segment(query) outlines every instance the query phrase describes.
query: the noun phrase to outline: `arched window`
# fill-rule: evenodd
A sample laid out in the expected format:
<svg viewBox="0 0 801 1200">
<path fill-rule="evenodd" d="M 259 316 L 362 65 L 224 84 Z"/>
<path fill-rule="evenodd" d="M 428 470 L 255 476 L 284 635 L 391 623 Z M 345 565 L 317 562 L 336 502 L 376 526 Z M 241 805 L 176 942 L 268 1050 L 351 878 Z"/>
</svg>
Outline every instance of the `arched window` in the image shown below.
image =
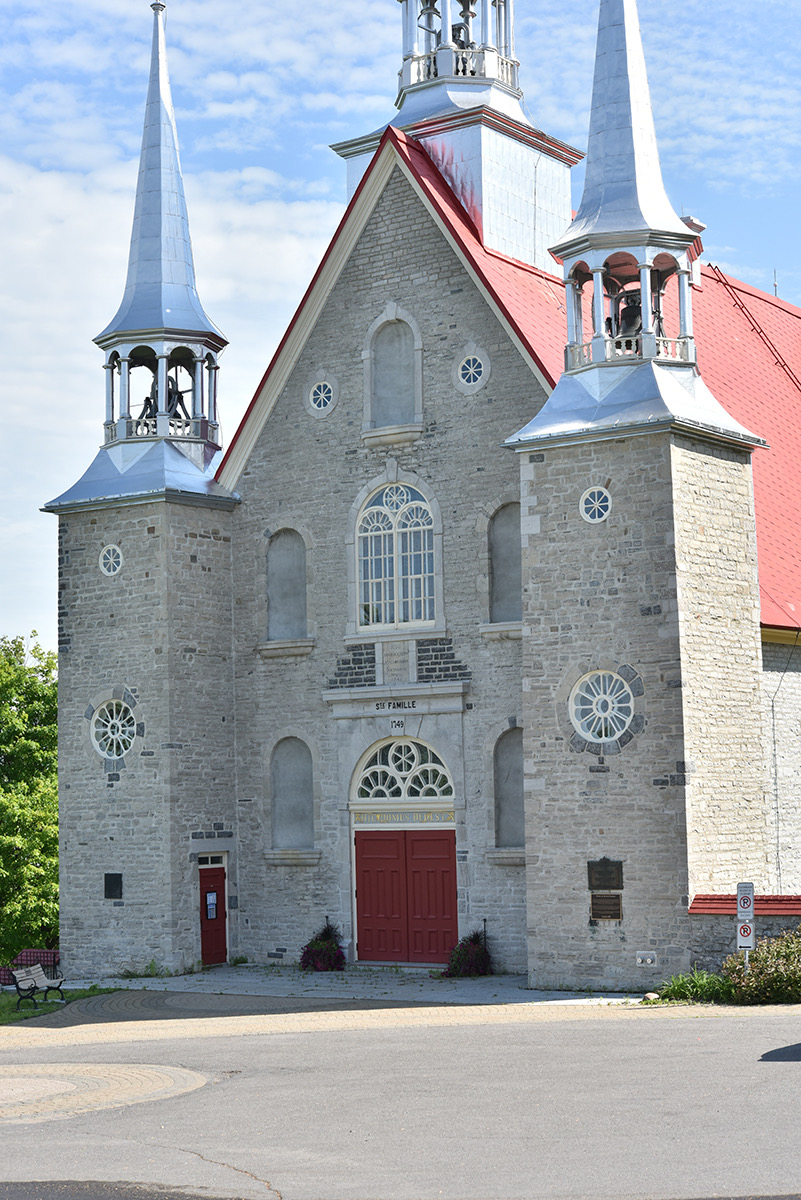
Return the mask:
<svg viewBox="0 0 801 1200">
<path fill-rule="evenodd" d="M 522 620 L 522 581 L 520 515 L 520 503 L 509 503 L 496 511 L 489 525 L 490 594 L 490 623 L 518 622 Z"/>
<path fill-rule="evenodd" d="M 270 540 L 267 552 L 267 570 L 268 640 L 291 640 L 307 637 L 306 579 L 306 547 L 302 537 L 294 530 L 284 529 L 277 532 Z"/>
<path fill-rule="evenodd" d="M 415 420 L 415 352 L 413 331 L 403 320 L 394 320 L 382 326 L 376 334 L 373 343 L 371 414 L 372 425 L 377 428 L 412 424 Z"/>
<path fill-rule="evenodd" d="M 447 768 L 439 756 L 421 742 L 408 738 L 385 743 L 371 755 L 361 770 L 356 787 L 356 797 L 360 800 L 391 800 L 400 802 L 410 799 L 451 799 L 454 793 L 453 784 Z"/>
<path fill-rule="evenodd" d="M 523 746 L 522 729 L 517 727 L 506 731 L 496 742 L 494 753 L 494 779 L 496 847 L 501 848 L 516 848 L 525 846 L 523 766 Z"/>
<path fill-rule="evenodd" d="M 300 849 L 314 847 L 313 772 L 311 752 L 304 742 L 292 736 L 279 741 L 272 752 L 271 767 L 272 818 L 272 843 L 274 849 Z"/>
<path fill-rule="evenodd" d="M 434 523 L 431 509 L 421 492 L 407 484 L 393 483 L 384 487 L 370 498 L 362 510 L 357 525 L 359 626 L 394 626 L 433 623 L 435 616 L 434 555 Z"/>
</svg>

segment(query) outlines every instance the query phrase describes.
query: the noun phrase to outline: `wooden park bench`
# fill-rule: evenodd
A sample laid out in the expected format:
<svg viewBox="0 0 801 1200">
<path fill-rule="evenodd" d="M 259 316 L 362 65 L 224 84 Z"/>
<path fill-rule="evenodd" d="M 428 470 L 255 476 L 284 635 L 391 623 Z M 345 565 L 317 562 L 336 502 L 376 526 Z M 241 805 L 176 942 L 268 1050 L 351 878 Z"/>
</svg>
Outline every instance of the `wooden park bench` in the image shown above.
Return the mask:
<svg viewBox="0 0 801 1200">
<path fill-rule="evenodd" d="M 16 1008 L 18 1011 L 22 1000 L 31 1000 L 35 1007 L 39 1007 L 35 998 L 37 993 L 44 992 L 43 1000 L 47 1002 L 49 990 L 58 991 L 61 1002 L 64 1002 L 62 987 L 64 981 L 63 977 L 56 979 L 47 978 L 40 963 L 30 965 L 17 967 L 12 970 L 18 996 Z"/>
</svg>

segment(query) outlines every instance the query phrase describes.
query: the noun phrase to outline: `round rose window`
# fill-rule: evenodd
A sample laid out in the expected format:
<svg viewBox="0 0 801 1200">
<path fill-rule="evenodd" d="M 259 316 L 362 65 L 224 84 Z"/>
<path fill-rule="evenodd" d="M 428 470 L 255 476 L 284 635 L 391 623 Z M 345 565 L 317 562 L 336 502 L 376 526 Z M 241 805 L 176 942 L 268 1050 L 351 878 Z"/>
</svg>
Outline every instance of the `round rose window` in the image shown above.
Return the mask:
<svg viewBox="0 0 801 1200">
<path fill-rule="evenodd" d="M 617 738 L 628 729 L 634 717 L 632 692 L 624 679 L 612 671 L 594 671 L 580 679 L 573 689 L 569 700 L 570 716 L 574 728 L 584 737 L 593 741 L 610 741 Z"/>
<path fill-rule="evenodd" d="M 92 741 L 97 752 L 105 758 L 122 758 L 132 747 L 136 734 L 136 723 L 133 711 L 127 704 L 118 700 L 110 700 L 98 707 L 92 717 L 91 726 Z"/>
</svg>

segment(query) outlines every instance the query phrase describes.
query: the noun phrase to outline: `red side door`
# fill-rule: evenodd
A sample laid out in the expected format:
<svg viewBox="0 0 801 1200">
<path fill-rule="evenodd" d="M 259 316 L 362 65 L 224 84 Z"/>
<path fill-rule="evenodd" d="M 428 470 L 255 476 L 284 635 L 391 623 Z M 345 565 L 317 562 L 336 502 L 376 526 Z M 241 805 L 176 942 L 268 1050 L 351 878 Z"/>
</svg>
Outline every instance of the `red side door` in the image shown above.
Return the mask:
<svg viewBox="0 0 801 1200">
<path fill-rule="evenodd" d="M 407 831 L 406 838 L 409 940 L 409 962 L 447 962 L 451 950 L 458 940 L 455 840 L 454 831 Z"/>
<path fill-rule="evenodd" d="M 399 831 L 377 833 L 361 832 L 356 834 L 356 863 L 357 933 L 359 958 L 374 961 L 408 961 L 406 870 L 404 833 Z"/>
<path fill-rule="evenodd" d="M 224 964 L 227 960 L 226 917 L 225 897 L 226 893 L 226 875 L 224 867 L 200 868 L 200 905 L 201 957 L 204 965 Z"/>
<path fill-rule="evenodd" d="M 356 833 L 357 923 L 358 958 L 364 961 L 445 962 L 458 939 L 455 844 L 455 833 L 451 831 L 383 831 Z"/>
</svg>

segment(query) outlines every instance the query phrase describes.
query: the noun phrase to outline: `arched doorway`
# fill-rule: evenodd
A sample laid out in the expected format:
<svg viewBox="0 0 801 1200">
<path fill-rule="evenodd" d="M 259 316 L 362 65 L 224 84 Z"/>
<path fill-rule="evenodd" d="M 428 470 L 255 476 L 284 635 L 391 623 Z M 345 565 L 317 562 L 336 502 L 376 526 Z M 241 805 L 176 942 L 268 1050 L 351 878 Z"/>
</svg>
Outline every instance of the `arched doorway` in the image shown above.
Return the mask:
<svg viewBox="0 0 801 1200">
<path fill-rule="evenodd" d="M 354 833 L 357 956 L 359 961 L 445 963 L 458 938 L 455 836 L 452 779 L 443 761 L 432 749 L 416 739 L 403 738 L 385 741 L 369 751 L 355 773 L 351 805 Z"/>
</svg>

